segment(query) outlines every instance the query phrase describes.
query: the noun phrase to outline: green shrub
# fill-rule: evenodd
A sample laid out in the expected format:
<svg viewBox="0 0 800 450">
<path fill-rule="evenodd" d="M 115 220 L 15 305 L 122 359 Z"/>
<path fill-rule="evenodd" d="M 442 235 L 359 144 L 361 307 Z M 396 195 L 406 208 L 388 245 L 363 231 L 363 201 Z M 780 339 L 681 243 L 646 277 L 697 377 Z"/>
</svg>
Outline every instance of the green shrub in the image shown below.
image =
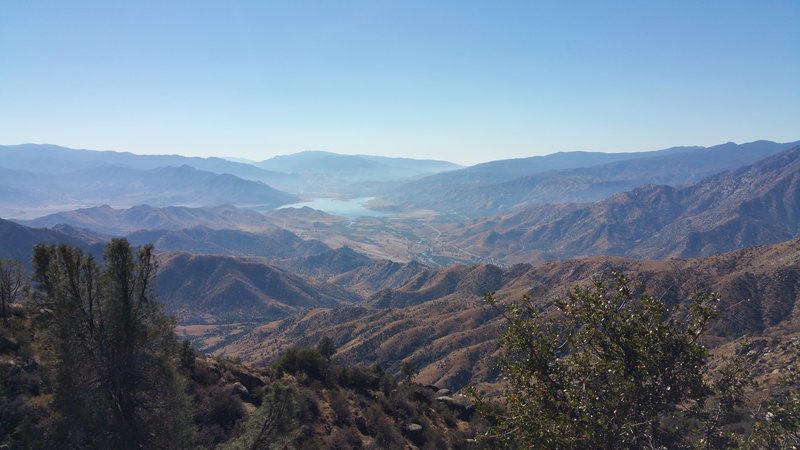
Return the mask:
<svg viewBox="0 0 800 450">
<path fill-rule="evenodd" d="M 228 388 L 213 386 L 198 395 L 199 399 L 195 412 L 195 422 L 198 426 L 198 440 L 210 447 L 228 440 L 234 428 L 244 415 L 243 405 L 239 397 Z"/>
<path fill-rule="evenodd" d="M 299 437 L 302 431 L 299 421 L 300 413 L 297 397 L 292 388 L 280 382 L 273 382 L 265 387 L 261 405 L 251 416 L 248 420 L 241 435 L 231 442 L 220 448 L 230 450 L 262 450 L 287 448 L 291 446 L 293 441 Z"/>
<path fill-rule="evenodd" d="M 348 402 L 346 396 L 341 393 L 338 389 L 331 389 L 329 397 L 329 403 L 336 417 L 336 423 L 339 425 L 349 425 L 351 416 Z"/>
<path fill-rule="evenodd" d="M 382 409 L 378 404 L 373 404 L 367 411 L 365 416 L 370 433 L 374 438 L 379 446 L 386 449 L 400 449 L 404 447 L 404 440 L 398 429 L 397 425 L 387 418 Z"/>
<path fill-rule="evenodd" d="M 302 373 L 315 380 L 325 380 L 325 378 L 329 364 L 328 360 L 315 349 L 307 348 L 292 348 L 287 351 L 273 363 L 273 368 L 277 371 L 294 375 Z"/>
</svg>

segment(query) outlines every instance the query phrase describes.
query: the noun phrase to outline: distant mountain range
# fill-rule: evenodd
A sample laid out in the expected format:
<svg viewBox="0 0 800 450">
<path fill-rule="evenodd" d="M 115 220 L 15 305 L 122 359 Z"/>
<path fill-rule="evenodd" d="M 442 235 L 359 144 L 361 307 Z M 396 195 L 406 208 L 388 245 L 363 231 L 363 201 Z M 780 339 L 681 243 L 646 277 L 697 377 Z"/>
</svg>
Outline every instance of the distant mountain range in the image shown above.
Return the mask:
<svg viewBox="0 0 800 450">
<path fill-rule="evenodd" d="M 27 219 L 51 213 L 106 204 L 116 208 L 125 208 L 141 204 L 156 206 L 212 206 L 226 204 L 267 209 L 299 201 L 301 195 L 305 198 L 373 195 L 415 177 L 456 169 L 461 166 L 442 161 L 343 155 L 325 152 L 304 152 L 251 164 L 218 158 L 185 157 L 176 155 L 137 155 L 125 152 L 77 150 L 51 145 L 24 144 L 0 147 L 0 216 Z"/>
<path fill-rule="evenodd" d="M 273 172 L 280 172 L 294 177 L 292 184 L 278 184 L 279 187 L 295 194 L 310 197 L 369 197 L 390 191 L 398 185 L 420 177 L 461 168 L 461 166 L 445 161 L 397 158 L 363 155 L 344 155 L 321 151 L 307 151 L 288 155 L 274 157 L 264 161 L 253 163 L 257 167 Z"/>
<path fill-rule="evenodd" d="M 305 151 L 289 155 L 279 156 L 254 164 L 260 168 L 271 171 L 293 174 L 318 174 L 333 175 L 354 181 L 381 181 L 397 179 L 410 178 L 458 169 L 463 167 L 446 161 L 432 160 L 423 160 L 407 158 L 397 158 L 363 155 L 344 155 L 321 151 Z"/>
<path fill-rule="evenodd" d="M 263 214 L 229 205 L 213 207 L 158 207 L 143 205 L 125 209 L 103 206 L 59 213 L 19 223 L 40 227 L 50 227 L 61 224 L 88 229 L 98 233 L 127 236 L 137 243 L 156 242 L 160 249 L 210 254 L 259 256 L 284 260 L 285 267 L 313 276 L 336 276 L 328 266 L 302 259 L 311 256 L 323 262 L 321 252 L 345 246 L 374 259 L 418 260 L 434 265 L 452 256 L 474 261 L 496 261 L 502 263 L 532 262 L 585 255 L 614 255 L 646 258 L 687 257 L 715 254 L 743 247 L 778 242 L 800 235 L 800 180 L 800 145 L 744 167 L 707 177 L 698 183 L 679 186 L 647 185 L 616 194 L 594 203 L 532 204 L 516 209 L 512 213 L 467 220 L 446 217 L 433 220 L 414 217 L 392 217 L 353 221 L 306 208 L 273 210 Z M 774 145 L 743 146 L 743 156 L 771 149 Z M 297 241 L 319 240 L 313 252 L 302 251 Z M 654 164 L 652 157 L 611 163 L 615 166 L 622 164 Z M 654 160 L 688 154 L 699 158 L 695 150 L 680 149 Z M 329 258 L 339 258 L 334 265 L 347 266 L 345 262 L 354 258 L 330 253 Z M 292 239 L 285 239 L 278 229 L 293 230 Z"/>
<path fill-rule="evenodd" d="M 146 170 L 164 167 L 188 165 L 196 169 L 216 173 L 226 173 L 241 176 L 248 174 L 254 177 L 263 177 L 268 175 L 285 176 L 278 173 L 270 174 L 249 164 L 239 163 L 220 158 L 187 157 L 176 155 L 140 155 L 128 152 L 87 150 L 73 149 L 49 144 L 22 144 L 20 145 L 0 145 L 0 165 L 5 168 L 49 174 L 66 173 L 109 166 L 124 167 L 132 169 Z"/>
<path fill-rule="evenodd" d="M 508 261 L 531 261 L 543 258 L 554 259 L 584 255 L 622 255 L 647 258 L 688 257 L 716 254 L 742 247 L 779 242 L 800 235 L 800 145 L 751 165 L 709 177 L 696 184 L 679 187 L 649 185 L 616 195 L 597 203 L 585 205 L 532 205 L 512 214 L 475 220 L 464 226 L 454 226 L 446 230 L 447 242 L 471 252 Z"/>
<path fill-rule="evenodd" d="M 213 206 L 223 204 L 233 204 L 264 208 L 270 208 L 295 202 L 298 198 L 257 181 L 246 180 L 229 174 L 220 174 L 198 170 L 184 165 L 177 167 L 163 167 L 143 170 L 112 166 L 102 166 L 61 173 L 38 173 L 0 168 L 0 184 L 6 188 L 0 190 L 0 214 L 6 217 L 31 218 L 52 212 L 69 210 L 77 207 L 107 205 L 123 208 L 141 204 L 149 204 L 155 206 Z M 15 192 L 22 192 L 24 196 L 18 197 Z"/>
<path fill-rule="evenodd" d="M 593 202 L 648 184 L 677 186 L 696 182 L 708 176 L 754 162 L 797 144 L 758 141 L 740 145 L 729 143 L 711 147 L 679 147 L 655 151 L 631 153 L 568 152 L 528 158 L 494 161 L 465 168 L 443 161 L 340 154 L 318 151 L 303 152 L 252 163 L 238 162 L 217 158 L 192 158 L 173 155 L 138 155 L 123 152 L 76 150 L 50 145 L 25 144 L 14 146 L 0 146 L 0 216 L 28 219 L 56 212 L 106 205 L 116 208 L 128 208 L 136 205 L 197 207 L 228 204 L 265 210 L 297 201 L 301 198 L 378 196 L 369 203 L 370 207 L 399 212 L 430 210 L 439 214 L 475 217 L 511 212 L 532 204 Z"/>
<path fill-rule="evenodd" d="M 699 147 L 684 147 L 648 152 L 616 154 L 581 152 L 558 153 L 546 156 L 497 161 L 430 176 L 396 188 L 370 203 L 371 207 L 395 211 L 429 209 L 444 214 L 457 214 L 471 217 L 482 216 L 511 211 L 529 204 L 595 202 L 614 194 L 648 184 L 662 184 L 676 186 L 699 181 L 708 176 L 754 162 L 794 146 L 800 142 L 778 143 L 767 141 L 757 141 L 740 145 L 729 143 L 707 148 Z"/>
</svg>

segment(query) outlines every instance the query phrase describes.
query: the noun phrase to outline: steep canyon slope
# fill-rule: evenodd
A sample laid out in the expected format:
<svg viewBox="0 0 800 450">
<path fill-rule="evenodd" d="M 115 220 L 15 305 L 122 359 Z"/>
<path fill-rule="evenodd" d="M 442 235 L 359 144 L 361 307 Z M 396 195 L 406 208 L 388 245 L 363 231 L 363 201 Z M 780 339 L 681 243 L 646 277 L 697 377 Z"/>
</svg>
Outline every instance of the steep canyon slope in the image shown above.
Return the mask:
<svg viewBox="0 0 800 450">
<path fill-rule="evenodd" d="M 650 185 L 615 195 L 595 204 L 533 205 L 511 214 L 469 221 L 466 226 L 442 227 L 449 243 L 486 258 L 495 258 L 508 262 L 563 258 L 584 255 L 622 255 L 647 258 L 682 257 L 710 255 L 748 246 L 779 242 L 796 236 L 800 230 L 800 147 L 794 147 L 751 165 L 709 177 L 698 183 L 681 187 Z"/>
<path fill-rule="evenodd" d="M 537 266 L 521 264 L 504 269 L 492 266 L 458 266 L 421 273 L 397 288 L 376 293 L 362 305 L 342 308 L 315 308 L 301 315 L 266 324 L 216 350 L 219 355 L 236 355 L 251 364 L 265 364 L 286 348 L 312 344 L 327 335 L 340 347 L 336 357 L 343 362 L 376 362 L 396 370 L 402 362 L 410 362 L 420 370 L 419 381 L 457 389 L 469 382 L 493 381 L 497 334 L 502 324 L 499 310 L 485 306 L 481 299 L 483 293 L 491 290 L 507 301 L 529 293 L 545 311 L 577 284 L 586 283 L 593 277 L 623 272 L 641 284 L 640 291 L 665 299 L 671 306 L 685 302 L 694 291 L 705 290 L 718 292 L 722 300 L 720 317 L 712 328 L 709 343 L 715 346 L 748 335 L 770 335 L 787 336 L 800 331 L 800 238 L 775 245 L 744 249 L 721 255 L 696 259 L 638 260 L 615 257 L 592 257 L 550 262 Z"/>
</svg>

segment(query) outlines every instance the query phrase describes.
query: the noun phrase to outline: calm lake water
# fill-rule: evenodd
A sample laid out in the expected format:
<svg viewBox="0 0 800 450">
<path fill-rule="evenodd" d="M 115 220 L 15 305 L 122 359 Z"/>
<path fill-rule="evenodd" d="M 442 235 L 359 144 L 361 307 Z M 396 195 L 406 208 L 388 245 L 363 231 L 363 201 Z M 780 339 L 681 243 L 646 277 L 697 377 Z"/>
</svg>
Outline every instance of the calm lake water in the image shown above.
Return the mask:
<svg viewBox="0 0 800 450">
<path fill-rule="evenodd" d="M 346 200 L 342 200 L 331 198 L 319 198 L 311 201 L 281 206 L 279 209 L 288 208 L 297 208 L 308 207 L 331 214 L 350 218 L 367 217 L 382 217 L 387 214 L 379 211 L 368 209 L 363 205 L 374 197 L 359 198 Z"/>
</svg>

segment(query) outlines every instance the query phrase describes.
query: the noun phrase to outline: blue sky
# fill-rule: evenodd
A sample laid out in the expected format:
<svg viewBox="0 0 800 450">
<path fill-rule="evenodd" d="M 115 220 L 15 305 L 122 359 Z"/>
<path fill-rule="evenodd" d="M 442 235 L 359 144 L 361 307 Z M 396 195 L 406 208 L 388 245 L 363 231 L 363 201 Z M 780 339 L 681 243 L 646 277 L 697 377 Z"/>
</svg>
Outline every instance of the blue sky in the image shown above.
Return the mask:
<svg viewBox="0 0 800 450">
<path fill-rule="evenodd" d="M 236 156 L 255 160 L 306 150 L 444 159 L 467 164 L 570 150 L 629 151 L 763 139 L 786 141 L 800 139 L 800 8 L 798 1 L 421 1 L 76 1 L 0 0 L 0 144 L 39 142 L 83 148 L 209 156 Z"/>
</svg>

